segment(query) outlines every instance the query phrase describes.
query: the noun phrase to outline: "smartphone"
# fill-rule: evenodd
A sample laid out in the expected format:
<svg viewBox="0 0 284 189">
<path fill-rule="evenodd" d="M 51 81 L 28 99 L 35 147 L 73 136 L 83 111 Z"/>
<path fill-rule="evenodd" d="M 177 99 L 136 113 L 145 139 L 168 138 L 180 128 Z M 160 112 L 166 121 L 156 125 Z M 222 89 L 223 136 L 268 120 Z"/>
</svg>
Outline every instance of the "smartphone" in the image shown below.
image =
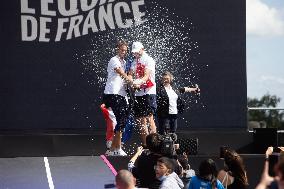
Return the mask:
<svg viewBox="0 0 284 189">
<path fill-rule="evenodd" d="M 275 176 L 275 167 L 279 160 L 279 153 L 272 153 L 269 157 L 269 175 L 273 177 Z"/>
</svg>

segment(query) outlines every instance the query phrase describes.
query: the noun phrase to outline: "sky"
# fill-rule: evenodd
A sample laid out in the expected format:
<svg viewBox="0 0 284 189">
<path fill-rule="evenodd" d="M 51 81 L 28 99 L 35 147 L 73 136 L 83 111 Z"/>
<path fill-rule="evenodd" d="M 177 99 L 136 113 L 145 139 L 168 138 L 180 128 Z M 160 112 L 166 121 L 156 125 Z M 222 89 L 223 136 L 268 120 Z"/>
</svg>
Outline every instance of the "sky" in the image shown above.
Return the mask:
<svg viewBox="0 0 284 189">
<path fill-rule="evenodd" d="M 247 96 L 251 98 L 259 98 L 268 93 L 271 95 L 275 95 L 281 98 L 281 101 L 278 105 L 279 108 L 284 108 L 284 0 L 246 0 L 246 30 L 247 74 Z"/>
</svg>

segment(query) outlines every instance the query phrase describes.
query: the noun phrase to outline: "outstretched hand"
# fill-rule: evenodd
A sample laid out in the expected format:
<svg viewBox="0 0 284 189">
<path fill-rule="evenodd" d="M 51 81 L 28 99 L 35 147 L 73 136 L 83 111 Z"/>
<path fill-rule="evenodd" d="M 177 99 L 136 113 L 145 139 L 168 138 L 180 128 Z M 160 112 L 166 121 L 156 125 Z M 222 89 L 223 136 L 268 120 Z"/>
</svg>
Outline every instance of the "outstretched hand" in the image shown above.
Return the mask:
<svg viewBox="0 0 284 189">
<path fill-rule="evenodd" d="M 143 147 L 141 146 L 140 145 L 137 149 L 137 154 L 140 156 L 143 151 Z"/>
</svg>

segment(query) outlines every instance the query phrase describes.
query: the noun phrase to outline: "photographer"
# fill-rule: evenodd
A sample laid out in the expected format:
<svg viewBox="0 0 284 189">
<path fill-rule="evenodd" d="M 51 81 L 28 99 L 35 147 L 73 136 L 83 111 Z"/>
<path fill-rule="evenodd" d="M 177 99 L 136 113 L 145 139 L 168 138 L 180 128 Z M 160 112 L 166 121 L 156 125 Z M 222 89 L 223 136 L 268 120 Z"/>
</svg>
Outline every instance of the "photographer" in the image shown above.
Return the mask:
<svg viewBox="0 0 284 189">
<path fill-rule="evenodd" d="M 171 157 L 171 159 L 173 159 L 174 149 L 173 145 L 174 147 L 173 141 L 169 141 L 172 140 L 168 138 L 168 139 L 162 136 L 157 133 L 151 133 L 153 134 L 149 134 L 146 138 L 146 144 L 148 149 L 144 149 L 141 147 L 138 148 L 136 153 L 130 160 L 128 166 L 128 168 L 133 174 L 137 179 L 139 184 L 139 187 L 148 188 L 158 188 L 161 183 L 157 178 L 156 180 L 156 176 L 154 168 L 157 162 L 157 160 L 163 156 Z M 176 163 L 175 168 L 175 170 L 178 170 L 176 165 L 178 164 Z M 171 142 L 171 144 L 169 145 L 164 145 L 169 143 Z M 167 146 L 168 148 L 164 147 Z M 176 162 L 176 158 L 175 161 Z"/>
</svg>

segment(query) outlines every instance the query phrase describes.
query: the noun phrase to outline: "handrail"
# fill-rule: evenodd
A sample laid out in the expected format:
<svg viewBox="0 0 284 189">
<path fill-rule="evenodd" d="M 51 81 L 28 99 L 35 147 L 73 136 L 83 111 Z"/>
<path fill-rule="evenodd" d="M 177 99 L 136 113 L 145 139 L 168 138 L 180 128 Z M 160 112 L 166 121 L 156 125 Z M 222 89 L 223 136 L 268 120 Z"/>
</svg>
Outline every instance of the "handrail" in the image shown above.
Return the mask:
<svg viewBox="0 0 284 189">
<path fill-rule="evenodd" d="M 250 110 L 284 110 L 284 108 L 280 107 L 281 108 L 269 107 L 247 107 L 249 111 Z"/>
</svg>

